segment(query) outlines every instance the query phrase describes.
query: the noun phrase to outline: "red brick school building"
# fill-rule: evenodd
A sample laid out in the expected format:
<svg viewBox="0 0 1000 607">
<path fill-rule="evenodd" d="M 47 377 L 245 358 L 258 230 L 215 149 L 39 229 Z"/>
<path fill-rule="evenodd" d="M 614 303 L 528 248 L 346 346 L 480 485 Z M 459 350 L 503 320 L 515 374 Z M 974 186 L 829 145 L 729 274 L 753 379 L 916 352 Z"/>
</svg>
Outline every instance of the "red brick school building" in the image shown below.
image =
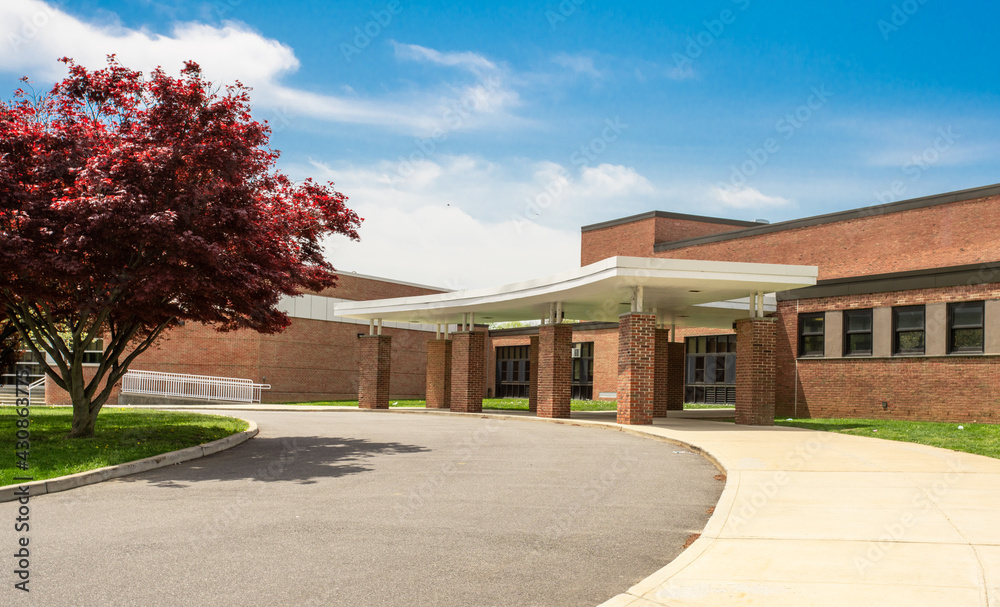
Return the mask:
<svg viewBox="0 0 1000 607">
<path fill-rule="evenodd" d="M 985 187 L 772 224 L 766 224 L 656 211 L 582 227 L 581 267 L 556 276 L 496 288 L 457 292 L 344 272 L 336 288 L 283 302 L 294 323 L 283 334 L 219 333 L 202 326 L 182 326 L 135 362 L 134 369 L 254 379 L 272 387 L 263 394 L 264 401 L 290 402 L 361 398 L 363 406 L 382 407 L 397 398 L 427 398 L 428 407 L 478 411 L 484 397 L 528 397 L 538 416 L 566 417 L 571 398 L 617 399 L 622 423 L 645 423 L 687 402 L 734 403 L 741 423 L 770 423 L 774 417 L 871 417 L 990 422 L 1000 417 L 1000 185 Z M 534 326 L 490 331 L 488 325 L 505 320 L 534 321 Z M 50 403 L 66 399 L 51 384 L 45 390 Z"/>
</svg>

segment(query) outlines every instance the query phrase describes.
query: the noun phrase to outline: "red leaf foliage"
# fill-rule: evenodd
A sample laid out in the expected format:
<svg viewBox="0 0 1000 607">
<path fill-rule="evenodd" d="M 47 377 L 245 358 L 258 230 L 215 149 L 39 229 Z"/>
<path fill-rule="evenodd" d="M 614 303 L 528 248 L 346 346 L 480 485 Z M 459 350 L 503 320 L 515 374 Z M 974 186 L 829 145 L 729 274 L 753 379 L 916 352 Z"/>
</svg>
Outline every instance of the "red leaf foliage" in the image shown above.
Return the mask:
<svg viewBox="0 0 1000 607">
<path fill-rule="evenodd" d="M 106 321 L 118 327 L 132 325 L 140 334 L 183 320 L 210 323 L 224 330 L 247 328 L 270 333 L 288 325 L 287 317 L 275 308 L 280 297 L 334 285 L 334 268 L 322 257 L 321 239 L 335 233 L 356 239 L 360 218 L 345 205 L 347 198 L 330 184 L 294 183 L 274 168 L 278 153 L 269 148 L 269 128 L 251 118 L 248 89 L 238 83 L 214 91 L 195 63 L 188 62 L 177 79 L 158 69 L 146 77 L 121 65 L 111 56 L 105 69 L 90 71 L 65 58 L 70 74 L 46 95 L 36 97 L 19 91 L 11 101 L 0 104 L 0 306 L 44 304 L 54 318 L 74 319 L 110 310 Z"/>
</svg>

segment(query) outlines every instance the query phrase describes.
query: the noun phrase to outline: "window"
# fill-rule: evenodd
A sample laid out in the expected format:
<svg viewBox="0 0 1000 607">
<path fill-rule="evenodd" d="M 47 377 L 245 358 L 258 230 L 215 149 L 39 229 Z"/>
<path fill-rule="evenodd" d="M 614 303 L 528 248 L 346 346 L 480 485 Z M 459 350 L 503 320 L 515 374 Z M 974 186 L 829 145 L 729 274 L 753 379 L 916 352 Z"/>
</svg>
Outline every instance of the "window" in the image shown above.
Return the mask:
<svg viewBox="0 0 1000 607">
<path fill-rule="evenodd" d="M 103 339 L 96 339 L 85 349 L 83 356 L 83 365 L 98 365 L 102 362 L 104 350 L 104 346 Z"/>
<path fill-rule="evenodd" d="M 504 346 L 496 348 L 496 398 L 527 398 L 529 394 L 530 376 L 530 346 Z"/>
<path fill-rule="evenodd" d="M 812 314 L 801 314 L 799 317 L 799 357 L 822 357 L 824 354 L 824 327 L 825 313 L 814 313 Z"/>
<path fill-rule="evenodd" d="M 736 335 L 718 335 L 714 336 L 690 337 L 686 338 L 685 402 L 694 403 L 735 403 Z"/>
<path fill-rule="evenodd" d="M 849 310 L 844 312 L 845 347 L 844 352 L 845 356 L 870 356 L 872 352 L 872 309 L 865 310 Z"/>
<path fill-rule="evenodd" d="M 893 307 L 893 322 L 894 332 L 893 353 L 898 354 L 923 354 L 925 350 L 925 310 L 924 306 Z"/>
<path fill-rule="evenodd" d="M 984 301 L 949 304 L 948 309 L 948 323 L 949 353 L 983 353 L 984 335 Z"/>
</svg>

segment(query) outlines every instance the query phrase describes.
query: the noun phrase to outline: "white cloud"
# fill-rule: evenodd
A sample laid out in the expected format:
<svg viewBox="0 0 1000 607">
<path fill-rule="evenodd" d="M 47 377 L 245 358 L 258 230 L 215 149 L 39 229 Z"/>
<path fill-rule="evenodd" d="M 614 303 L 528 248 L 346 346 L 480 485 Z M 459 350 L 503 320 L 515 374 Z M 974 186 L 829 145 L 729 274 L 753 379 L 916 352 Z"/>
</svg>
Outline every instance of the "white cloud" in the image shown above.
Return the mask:
<svg viewBox="0 0 1000 607">
<path fill-rule="evenodd" d="M 601 164 L 596 167 L 585 167 L 582 171 L 579 187 L 591 196 L 605 197 L 612 196 L 626 196 L 655 194 L 655 188 L 648 180 L 633 168 L 620 165 Z"/>
<path fill-rule="evenodd" d="M 597 78 L 602 77 L 602 72 L 595 67 L 594 61 L 593 57 L 581 55 L 572 55 L 565 53 L 560 53 L 552 59 L 557 64 L 579 74 L 585 75 Z"/>
<path fill-rule="evenodd" d="M 197 60 L 209 80 L 220 83 L 239 81 L 254 88 L 252 98 L 255 108 L 277 110 L 283 117 L 302 116 L 334 122 L 377 125 L 412 134 L 426 135 L 445 124 L 451 129 L 476 129 L 519 123 L 508 111 L 520 103 L 517 92 L 507 87 L 501 73 L 491 61 L 473 53 L 445 53 L 413 45 L 404 45 L 413 58 L 482 71 L 484 77 L 474 84 L 440 85 L 422 91 L 367 99 L 351 93 L 344 96 L 325 95 L 286 86 L 280 81 L 300 67 L 291 47 L 265 37 L 242 24 L 228 21 L 219 27 L 200 23 L 175 23 L 167 35 L 127 28 L 108 17 L 103 24 L 88 23 L 39 0 L 0 1 L 0 47 L 0 71 L 51 81 L 64 77 L 66 68 L 55 60 L 65 55 L 92 69 L 105 66 L 105 56 L 114 53 L 123 65 L 146 72 L 160 65 L 169 73 L 178 73 L 185 60 Z M 454 112 L 461 109 L 463 120 L 448 120 L 449 111 Z"/>
<path fill-rule="evenodd" d="M 764 210 L 787 206 L 792 204 L 791 200 L 778 196 L 769 196 L 750 186 L 735 187 L 725 186 L 712 186 L 711 191 L 711 196 L 725 207 L 736 209 L 745 209 Z"/>
<path fill-rule="evenodd" d="M 476 219 L 458 207 L 426 206 L 409 210 L 364 203 L 357 206 L 359 214 L 366 218 L 361 230 L 361 243 L 339 238 L 329 243 L 327 249 L 330 259 L 338 269 L 456 289 L 501 285 L 564 271 L 579 265 L 579 230 L 558 230 L 530 222 L 516 222 L 509 220 L 490 222 Z"/>
<path fill-rule="evenodd" d="M 386 161 L 372 165 L 331 167 L 320 163 L 291 169 L 293 176 L 311 175 L 321 180 L 332 180 L 350 199 L 348 205 L 366 219 L 360 231 L 362 243 L 336 239 L 329 249 L 333 264 L 342 269 L 456 288 L 496 285 L 564 271 L 579 265 L 579 226 L 590 222 L 586 210 L 638 204 L 651 209 L 655 188 L 632 168 L 607 164 L 589 168 L 569 168 L 554 162 L 508 162 L 501 165 L 470 156 L 443 156 L 404 164 Z"/>
<path fill-rule="evenodd" d="M 466 68 L 471 71 L 493 71 L 497 69 L 496 65 L 481 55 L 470 52 L 442 52 L 429 48 L 413 44 L 404 44 L 396 41 L 392 42 L 397 57 L 420 62 L 428 62 L 446 66 Z"/>
</svg>

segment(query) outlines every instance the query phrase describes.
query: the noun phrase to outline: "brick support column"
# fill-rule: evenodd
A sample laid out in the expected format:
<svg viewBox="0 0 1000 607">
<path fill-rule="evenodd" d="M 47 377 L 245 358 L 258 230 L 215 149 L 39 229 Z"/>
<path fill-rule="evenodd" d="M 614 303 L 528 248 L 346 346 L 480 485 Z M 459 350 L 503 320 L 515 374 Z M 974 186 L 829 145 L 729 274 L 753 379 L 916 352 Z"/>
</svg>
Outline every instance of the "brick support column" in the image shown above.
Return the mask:
<svg viewBox="0 0 1000 607">
<path fill-rule="evenodd" d="M 776 363 L 775 359 L 777 319 L 772 317 L 739 319 L 736 324 L 737 342 L 736 387 L 736 423 L 744 425 L 774 425 Z"/>
<path fill-rule="evenodd" d="M 668 354 L 667 377 L 667 411 L 682 411 L 685 397 L 684 391 L 685 385 L 684 371 L 685 359 L 685 342 L 669 342 L 667 346 Z"/>
<path fill-rule="evenodd" d="M 452 412 L 481 412 L 486 379 L 486 358 L 485 354 L 486 332 L 458 332 L 453 334 L 451 377 L 451 400 L 450 407 Z"/>
<path fill-rule="evenodd" d="M 452 340 L 428 340 L 427 345 L 426 393 L 426 409 L 450 409 L 452 387 L 451 383 L 452 363 Z"/>
<path fill-rule="evenodd" d="M 669 330 L 663 329 L 654 329 L 654 342 L 655 357 L 653 395 L 652 399 L 653 407 L 653 417 L 666 417 L 668 409 L 669 375 Z"/>
<path fill-rule="evenodd" d="M 572 326 L 567 324 L 553 324 L 539 327 L 537 378 L 537 416 L 547 418 L 569 418 L 572 387 L 572 359 L 571 355 L 572 341 Z"/>
<path fill-rule="evenodd" d="M 655 330 L 656 317 L 652 315 L 632 313 L 619 316 L 619 355 L 617 400 L 617 423 L 630 425 L 651 424 L 653 415 L 653 389 L 655 377 Z"/>
<path fill-rule="evenodd" d="M 539 337 L 536 335 L 529 337 L 529 412 L 537 412 L 538 399 Z"/>
<path fill-rule="evenodd" d="M 359 338 L 358 356 L 359 368 L 359 408 L 366 409 L 389 409 L 390 374 L 391 368 L 391 337 L 387 335 L 364 335 Z"/>
</svg>

